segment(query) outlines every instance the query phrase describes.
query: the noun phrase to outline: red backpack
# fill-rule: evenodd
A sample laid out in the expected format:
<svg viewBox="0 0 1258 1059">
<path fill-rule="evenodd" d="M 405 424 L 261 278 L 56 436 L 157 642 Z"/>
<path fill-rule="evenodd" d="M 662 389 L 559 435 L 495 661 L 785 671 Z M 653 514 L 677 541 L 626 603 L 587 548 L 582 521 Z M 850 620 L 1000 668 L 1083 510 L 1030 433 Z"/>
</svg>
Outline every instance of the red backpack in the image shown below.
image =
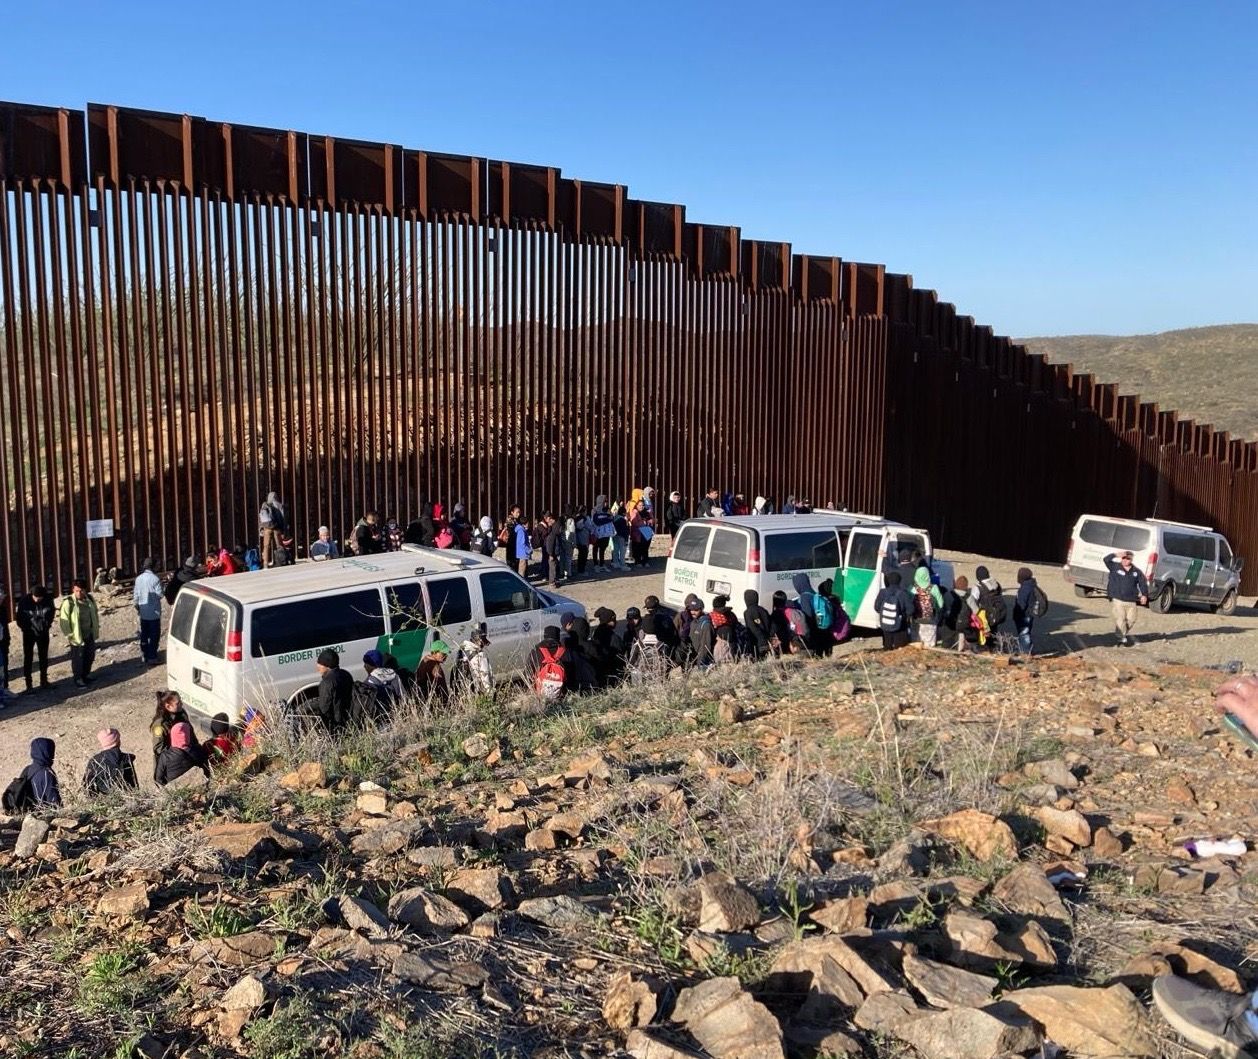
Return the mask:
<svg viewBox="0 0 1258 1059">
<path fill-rule="evenodd" d="M 544 700 L 553 701 L 562 697 L 566 681 L 566 673 L 561 663 L 566 651 L 562 646 L 552 652 L 548 647 L 540 647 L 541 663 L 535 676 L 535 690 Z"/>
</svg>

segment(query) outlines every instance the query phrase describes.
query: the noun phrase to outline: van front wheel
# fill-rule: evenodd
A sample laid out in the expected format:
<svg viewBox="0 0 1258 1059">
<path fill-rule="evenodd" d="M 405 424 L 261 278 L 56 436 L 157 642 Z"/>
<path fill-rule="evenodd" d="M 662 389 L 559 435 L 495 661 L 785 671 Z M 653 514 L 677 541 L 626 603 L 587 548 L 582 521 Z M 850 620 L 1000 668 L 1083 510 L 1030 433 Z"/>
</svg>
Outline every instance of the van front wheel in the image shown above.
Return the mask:
<svg viewBox="0 0 1258 1059">
<path fill-rule="evenodd" d="M 1237 606 L 1237 593 L 1233 590 L 1227 592 L 1219 604 L 1211 609 L 1226 616 L 1230 616 L 1234 614 Z"/>
<path fill-rule="evenodd" d="M 1161 592 L 1150 602 L 1152 606 L 1158 613 L 1165 614 L 1171 610 L 1174 600 L 1174 583 L 1168 582 L 1163 588 Z"/>
</svg>

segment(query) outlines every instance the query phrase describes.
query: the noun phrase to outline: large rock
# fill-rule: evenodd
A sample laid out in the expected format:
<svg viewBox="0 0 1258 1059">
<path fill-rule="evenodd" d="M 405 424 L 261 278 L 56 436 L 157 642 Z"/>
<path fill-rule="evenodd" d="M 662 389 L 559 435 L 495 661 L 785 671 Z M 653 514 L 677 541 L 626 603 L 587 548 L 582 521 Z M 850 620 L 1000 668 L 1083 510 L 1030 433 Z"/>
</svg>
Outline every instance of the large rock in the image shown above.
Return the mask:
<svg viewBox="0 0 1258 1059">
<path fill-rule="evenodd" d="M 997 882 L 991 896 L 1012 912 L 1029 916 L 1069 922 L 1071 918 L 1054 887 L 1041 867 L 1035 864 L 1028 863 L 1020 865 Z"/>
<path fill-rule="evenodd" d="M 1066 840 L 1076 846 L 1085 847 L 1091 844 L 1092 838 L 1091 826 L 1081 812 L 1074 809 L 1064 810 L 1045 805 L 1036 810 L 1035 816 L 1044 827 L 1049 836 L 1057 836 Z"/>
<path fill-rule="evenodd" d="M 1038 923 L 1030 921 L 1018 927 L 1002 933 L 997 924 L 978 915 L 955 908 L 945 918 L 944 929 L 950 943 L 954 961 L 962 965 L 982 971 L 994 969 L 997 964 L 1025 964 L 1031 967 L 1049 969 L 1057 965 L 1050 938 Z"/>
<path fill-rule="evenodd" d="M 315 836 L 282 828 L 270 822 L 256 823 L 224 823 L 212 825 L 201 832 L 199 838 L 207 846 L 220 852 L 233 859 L 260 861 L 285 856 L 294 856 L 316 847 L 319 839 Z"/>
<path fill-rule="evenodd" d="M 892 1031 L 896 1037 L 912 1046 L 922 1059 L 991 1059 L 1009 1053 L 1020 1054 L 1040 1046 L 1040 1034 L 1024 1020 L 1017 1021 L 988 1011 L 960 1007 L 948 1011 L 931 1013 L 899 1023 Z"/>
<path fill-rule="evenodd" d="M 342 894 L 328 899 L 324 904 L 324 910 L 329 919 L 343 925 L 350 930 L 362 933 L 370 937 L 386 937 L 392 927 L 389 919 L 372 903 L 362 898 L 346 894 Z"/>
<path fill-rule="evenodd" d="M 678 996 L 672 1018 L 684 1026 L 713 1059 L 784 1059 L 781 1027 L 769 1010 L 743 990 L 736 977 L 707 979 L 694 987 L 682 990 Z"/>
<path fill-rule="evenodd" d="M 1065 790 L 1076 790 L 1081 783 L 1061 758 L 1052 758 L 1029 763 L 1023 768 L 1027 775 L 1040 779 L 1045 783 L 1054 785 Z"/>
<path fill-rule="evenodd" d="M 1018 843 L 1010 826 L 995 817 L 975 809 L 965 809 L 941 818 L 922 822 L 918 826 L 964 848 L 973 856 L 982 861 L 995 859 L 1016 860 L 1018 855 Z"/>
<path fill-rule="evenodd" d="M 991 1002 L 993 992 L 998 984 L 998 980 L 940 962 L 909 954 L 904 957 L 902 968 L 905 978 L 923 997 L 928 1003 L 939 1008 L 950 1009 L 956 1007 L 981 1007 Z"/>
<path fill-rule="evenodd" d="M 591 926 L 595 920 L 595 915 L 572 896 L 562 895 L 522 900 L 517 907 L 517 912 L 521 917 L 553 929 L 568 930 Z"/>
<path fill-rule="evenodd" d="M 835 934 L 807 938 L 785 945 L 770 967 L 770 974 L 786 992 L 802 992 L 823 983 L 841 1003 L 851 1007 L 860 1003 L 860 997 L 900 988 L 894 973 L 879 960 L 858 952 L 847 940 Z M 851 990 L 845 982 L 854 983 L 857 993 Z"/>
<path fill-rule="evenodd" d="M 744 931 L 758 924 L 761 915 L 758 901 L 747 889 L 720 872 L 713 872 L 704 876 L 693 885 L 699 902 L 698 929 L 707 932 L 719 933 Z"/>
<path fill-rule="evenodd" d="M 139 883 L 112 889 L 101 896 L 97 904 L 97 915 L 128 919 L 141 918 L 149 909 L 150 905 L 147 890 L 144 884 Z"/>
<path fill-rule="evenodd" d="M 853 1023 L 858 1027 L 872 1034 L 893 1034 L 900 1025 L 922 1016 L 922 1011 L 913 999 L 905 993 L 884 991 L 870 995 L 852 1017 Z"/>
<path fill-rule="evenodd" d="M 445 886 L 445 895 L 469 911 L 479 913 L 502 908 L 514 899 L 514 891 L 509 877 L 497 868 L 460 868 L 450 874 Z"/>
<path fill-rule="evenodd" d="M 827 932 L 840 934 L 864 928 L 867 922 L 869 907 L 869 899 L 857 896 L 830 900 L 812 909 L 808 914 L 809 919 L 820 926 Z"/>
<path fill-rule="evenodd" d="M 49 832 L 50 826 L 48 822 L 40 819 L 32 814 L 28 814 L 23 820 L 20 831 L 13 850 L 15 858 L 30 858 L 34 856 L 38 848 L 44 841 Z"/>
<path fill-rule="evenodd" d="M 267 992 L 263 982 L 253 975 L 247 975 L 236 982 L 224 995 L 221 1006 L 228 1011 L 252 1011 L 258 1009 L 266 1002 Z"/>
<path fill-rule="evenodd" d="M 1016 1010 L 1033 1019 L 1043 1027 L 1045 1035 L 1072 1055 L 1095 1057 L 1155 1057 L 1161 1054 L 1144 1009 L 1129 989 L 1122 985 L 1095 988 L 1055 985 L 1017 990 L 1005 994 L 995 1008 Z"/>
<path fill-rule="evenodd" d="M 291 790 L 309 790 L 327 787 L 328 779 L 325 766 L 320 762 L 313 762 L 309 761 L 302 764 L 294 771 L 284 775 L 279 782 L 282 787 Z"/>
<path fill-rule="evenodd" d="M 275 954 L 275 939 L 261 931 L 253 931 L 244 934 L 220 938 L 209 938 L 196 943 L 191 950 L 191 957 L 194 962 L 214 963 L 221 966 L 241 968 L 269 960 Z"/>
<path fill-rule="evenodd" d="M 479 964 L 472 961 L 453 961 L 434 956 L 407 952 L 398 956 L 393 965 L 393 974 L 401 980 L 429 990 L 444 992 L 455 992 L 483 986 L 488 979 L 488 972 Z"/>
<path fill-rule="evenodd" d="M 454 932 L 468 926 L 469 918 L 465 911 L 449 899 L 419 886 L 401 891 L 393 895 L 388 904 L 388 915 L 394 921 L 408 926 L 422 934 L 438 934 Z"/>
<path fill-rule="evenodd" d="M 1239 994 L 1246 991 L 1235 971 L 1182 944 L 1166 941 L 1157 943 L 1144 953 L 1132 959 L 1116 977 L 1126 984 L 1138 983 L 1141 989 L 1147 987 L 1150 980 L 1163 974 L 1172 973 L 1195 980 L 1202 986 Z"/>
<path fill-rule="evenodd" d="M 625 1045 L 626 1052 L 635 1059 L 697 1059 L 696 1054 L 667 1040 L 657 1031 L 635 1028 L 628 1033 Z"/>
<path fill-rule="evenodd" d="M 372 856 L 396 854 L 409 847 L 417 835 L 425 829 L 425 824 L 420 820 L 412 818 L 400 820 L 366 830 L 352 839 L 351 848 L 357 854 L 364 856 Z"/>
<path fill-rule="evenodd" d="M 658 987 L 651 981 L 633 976 L 629 971 L 621 971 L 608 982 L 602 1010 L 604 1020 L 611 1028 L 622 1031 L 649 1024 L 654 1018 L 658 1010 Z"/>
<path fill-rule="evenodd" d="M 576 785 L 587 786 L 591 781 L 608 782 L 612 779 L 612 767 L 601 752 L 593 751 L 579 755 L 571 761 L 562 778 L 570 786 Z"/>
</svg>

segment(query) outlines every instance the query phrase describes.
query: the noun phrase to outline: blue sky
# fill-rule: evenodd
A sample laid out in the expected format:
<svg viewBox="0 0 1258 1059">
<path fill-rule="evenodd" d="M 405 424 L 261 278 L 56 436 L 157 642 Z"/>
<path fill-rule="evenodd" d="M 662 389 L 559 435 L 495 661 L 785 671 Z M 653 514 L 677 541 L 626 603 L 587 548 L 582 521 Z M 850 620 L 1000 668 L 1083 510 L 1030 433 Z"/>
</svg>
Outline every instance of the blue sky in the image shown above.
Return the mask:
<svg viewBox="0 0 1258 1059">
<path fill-rule="evenodd" d="M 63 0 L 53 16 L 44 4 L 10 5 L 0 65 L 0 99 L 73 106 L 95 101 L 560 166 L 568 176 L 625 183 L 633 196 L 686 203 L 688 220 L 741 225 L 745 237 L 791 241 L 797 251 L 886 263 L 1003 334 L 1135 333 L 1258 318 L 1258 3 L 926 3 L 532 3 L 218 3 L 208 6 L 130 2 L 108 15 L 100 4 Z"/>
</svg>

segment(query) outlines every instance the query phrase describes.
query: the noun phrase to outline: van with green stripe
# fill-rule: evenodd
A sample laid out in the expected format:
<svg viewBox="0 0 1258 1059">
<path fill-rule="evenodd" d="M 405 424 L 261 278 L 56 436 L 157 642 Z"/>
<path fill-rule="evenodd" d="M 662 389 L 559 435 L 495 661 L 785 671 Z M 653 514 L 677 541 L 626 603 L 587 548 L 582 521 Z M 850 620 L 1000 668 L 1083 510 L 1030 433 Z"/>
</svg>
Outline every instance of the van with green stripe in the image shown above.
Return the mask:
<svg viewBox="0 0 1258 1059">
<path fill-rule="evenodd" d="M 841 597 L 852 624 L 873 630 L 879 626 L 872 602 L 883 584 L 879 573 L 888 555 L 896 559 L 917 549 L 933 563 L 933 552 L 928 532 L 874 515 L 829 511 L 798 515 L 749 516 L 693 519 L 684 523 L 673 543 L 665 573 L 664 602 L 679 608 L 691 592 L 700 597 L 709 608 L 715 595 L 727 595 L 734 609 L 740 613 L 746 588 L 758 591 L 761 604 L 770 608 L 773 593 L 780 589 L 793 598 L 792 580 L 799 573 L 807 574 L 815 590 L 822 580 L 834 579 L 834 594 Z"/>
</svg>

